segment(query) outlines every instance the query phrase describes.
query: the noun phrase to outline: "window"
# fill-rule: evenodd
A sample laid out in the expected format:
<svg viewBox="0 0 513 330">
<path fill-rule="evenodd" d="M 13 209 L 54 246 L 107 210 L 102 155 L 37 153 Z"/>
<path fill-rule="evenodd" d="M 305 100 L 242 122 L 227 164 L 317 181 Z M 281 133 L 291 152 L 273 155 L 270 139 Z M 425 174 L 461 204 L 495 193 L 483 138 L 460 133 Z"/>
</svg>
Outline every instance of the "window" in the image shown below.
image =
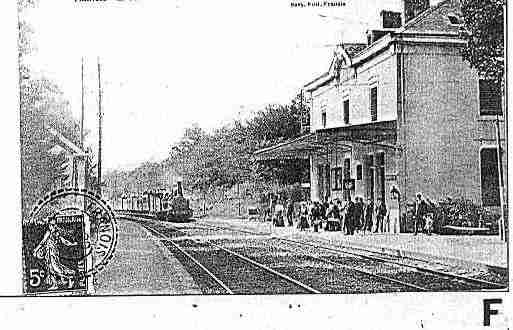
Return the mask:
<svg viewBox="0 0 513 330">
<path fill-rule="evenodd" d="M 344 170 L 343 175 L 344 173 L 344 179 L 350 179 L 350 174 L 351 170 L 350 163 L 350 159 L 345 157 L 343 165 L 344 166 Z"/>
<path fill-rule="evenodd" d="M 322 115 L 322 127 L 325 128 L 327 123 L 326 116 L 326 112 L 323 112 Z"/>
<path fill-rule="evenodd" d="M 377 87 L 372 87 L 370 91 L 370 107 L 371 121 L 377 121 Z"/>
<path fill-rule="evenodd" d="M 452 25 L 462 25 L 463 23 L 463 21 L 458 15 L 454 14 L 450 14 L 447 16 L 449 20 Z"/>
<path fill-rule="evenodd" d="M 324 190 L 324 178 L 323 180 L 324 172 L 324 166 L 322 165 L 318 165 L 317 170 L 318 168 L 318 180 L 319 190 L 322 191 Z"/>
<path fill-rule="evenodd" d="M 330 166 L 331 165 L 327 164 L 325 166 L 325 180 L 326 184 L 324 196 L 327 198 L 330 196 L 331 191 L 332 187 L 331 182 L 331 175 Z"/>
<path fill-rule="evenodd" d="M 377 152 L 375 156 L 375 165 L 379 167 L 381 167 L 385 166 L 384 153 L 385 152 Z"/>
<path fill-rule="evenodd" d="M 349 100 L 345 100 L 343 103 L 344 119 L 344 124 L 349 124 Z"/>
<path fill-rule="evenodd" d="M 360 164 L 359 163 L 356 167 L 356 180 L 362 180 L 363 174 L 362 165 Z"/>
<path fill-rule="evenodd" d="M 372 155 L 368 155 L 367 158 L 367 163 L 369 167 L 374 167 L 374 155 L 370 154 Z"/>
<path fill-rule="evenodd" d="M 333 175 L 334 179 L 333 190 L 341 190 L 342 188 L 342 180 L 343 182 L 342 173 L 342 168 L 338 167 L 333 169 Z"/>
<path fill-rule="evenodd" d="M 482 200 L 483 206 L 500 206 L 499 178 L 498 173 L 497 152 L 497 148 L 485 148 L 480 151 L 481 169 L 481 186 Z"/>
<path fill-rule="evenodd" d="M 479 81 L 479 97 L 480 111 L 480 115 L 502 115 L 501 98 L 500 85 L 491 80 L 481 79 Z"/>
</svg>

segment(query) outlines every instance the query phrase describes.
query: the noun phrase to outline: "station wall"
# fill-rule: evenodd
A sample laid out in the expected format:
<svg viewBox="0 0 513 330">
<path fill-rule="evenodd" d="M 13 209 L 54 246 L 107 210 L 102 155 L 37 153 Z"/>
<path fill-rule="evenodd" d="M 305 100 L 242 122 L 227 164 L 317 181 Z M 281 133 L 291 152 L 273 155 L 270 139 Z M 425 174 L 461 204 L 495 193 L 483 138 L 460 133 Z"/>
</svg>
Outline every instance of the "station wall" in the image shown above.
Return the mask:
<svg viewBox="0 0 513 330">
<path fill-rule="evenodd" d="M 427 46 L 411 45 L 404 50 L 405 79 L 404 86 L 405 99 L 404 110 L 404 121 L 398 134 L 404 141 L 405 151 L 403 155 L 406 168 L 406 198 L 412 201 L 416 192 L 422 192 L 433 199 L 438 200 L 447 196 L 467 198 L 479 204 L 481 203 L 480 149 L 485 145 L 495 145 L 495 131 L 492 120 L 479 115 L 479 81 L 477 73 L 463 60 L 456 47 L 431 45 Z"/>
</svg>

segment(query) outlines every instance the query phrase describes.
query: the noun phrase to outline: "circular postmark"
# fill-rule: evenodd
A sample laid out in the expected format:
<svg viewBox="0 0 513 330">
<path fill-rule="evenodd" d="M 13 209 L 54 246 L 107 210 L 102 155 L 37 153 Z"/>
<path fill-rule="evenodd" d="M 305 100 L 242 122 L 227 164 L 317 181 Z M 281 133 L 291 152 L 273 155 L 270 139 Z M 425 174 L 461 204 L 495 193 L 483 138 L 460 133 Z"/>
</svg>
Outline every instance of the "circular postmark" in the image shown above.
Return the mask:
<svg viewBox="0 0 513 330">
<path fill-rule="evenodd" d="M 114 213 L 110 205 L 98 195 L 85 189 L 69 188 L 64 188 L 50 192 L 35 205 L 27 221 L 23 222 L 23 235 L 25 274 L 25 288 L 27 293 L 33 293 L 53 291 L 86 289 L 85 279 L 103 270 L 114 255 L 118 236 L 118 229 Z"/>
</svg>

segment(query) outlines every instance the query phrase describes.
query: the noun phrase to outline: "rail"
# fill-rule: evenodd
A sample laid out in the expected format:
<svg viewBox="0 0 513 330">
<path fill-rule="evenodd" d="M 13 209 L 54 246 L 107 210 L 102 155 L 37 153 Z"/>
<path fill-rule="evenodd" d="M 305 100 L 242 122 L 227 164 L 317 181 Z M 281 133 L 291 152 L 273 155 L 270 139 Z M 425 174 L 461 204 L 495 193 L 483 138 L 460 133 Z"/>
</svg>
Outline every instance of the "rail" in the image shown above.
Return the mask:
<svg viewBox="0 0 513 330">
<path fill-rule="evenodd" d="M 461 280 L 470 283 L 478 284 L 483 286 L 490 287 L 497 289 L 505 289 L 508 287 L 499 283 L 473 278 L 463 275 L 452 273 L 442 271 L 421 266 L 404 263 L 367 254 L 350 251 L 346 251 L 317 244 L 304 242 L 292 239 L 280 237 L 272 236 L 273 239 L 293 243 L 297 245 L 300 245 L 312 247 L 338 253 L 342 255 L 352 255 L 367 259 L 384 263 L 392 264 L 416 270 L 416 271 L 433 274 L 443 278 L 449 278 Z M 225 230 L 241 231 L 238 229 L 202 223 L 201 225 L 213 228 L 219 228 Z M 254 232 L 253 234 L 262 234 L 260 233 Z M 243 231 L 247 233 L 249 231 L 245 230 Z"/>
<path fill-rule="evenodd" d="M 190 240 L 199 243 L 204 243 L 217 249 L 220 249 L 231 255 L 267 272 L 279 277 L 287 282 L 288 282 L 300 287 L 310 293 L 321 293 L 321 292 L 299 281 L 288 276 L 240 254 L 208 241 L 201 241 L 190 237 Z M 210 276 L 231 295 L 234 292 L 224 283 L 211 272 L 195 258 L 185 251 L 177 244 L 168 239 L 164 234 L 153 228 L 147 226 L 143 226 L 146 228 L 169 242 L 178 250 L 189 258 Z M 174 231 L 187 235 L 187 233 L 176 228 L 173 228 Z"/>
</svg>

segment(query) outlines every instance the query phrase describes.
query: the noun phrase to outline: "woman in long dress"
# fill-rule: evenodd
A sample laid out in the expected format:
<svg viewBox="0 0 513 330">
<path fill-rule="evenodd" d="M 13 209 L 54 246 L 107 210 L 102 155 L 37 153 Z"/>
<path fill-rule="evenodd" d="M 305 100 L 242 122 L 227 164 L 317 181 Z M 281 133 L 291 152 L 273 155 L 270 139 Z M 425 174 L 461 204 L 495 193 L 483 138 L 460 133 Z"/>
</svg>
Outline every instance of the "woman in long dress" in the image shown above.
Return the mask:
<svg viewBox="0 0 513 330">
<path fill-rule="evenodd" d="M 400 233 L 400 198 L 401 198 L 399 190 L 396 186 L 392 186 L 390 193 L 390 202 L 388 218 L 389 218 L 389 232 L 395 234 Z"/>
<path fill-rule="evenodd" d="M 308 212 L 309 214 L 308 208 L 305 202 L 302 202 L 300 205 L 299 216 L 299 229 L 302 231 L 308 228 L 309 228 L 308 219 Z"/>
<path fill-rule="evenodd" d="M 57 289 L 57 277 L 64 278 L 68 278 L 74 275 L 75 271 L 62 264 L 60 260 L 59 244 L 62 244 L 66 246 L 76 246 L 78 242 L 71 242 L 62 236 L 56 224 L 55 219 L 50 219 L 48 223 L 50 228 L 46 232 L 42 240 L 33 251 L 34 256 L 39 259 L 44 259 L 47 273 L 45 281 L 50 286 L 49 290 Z"/>
</svg>

